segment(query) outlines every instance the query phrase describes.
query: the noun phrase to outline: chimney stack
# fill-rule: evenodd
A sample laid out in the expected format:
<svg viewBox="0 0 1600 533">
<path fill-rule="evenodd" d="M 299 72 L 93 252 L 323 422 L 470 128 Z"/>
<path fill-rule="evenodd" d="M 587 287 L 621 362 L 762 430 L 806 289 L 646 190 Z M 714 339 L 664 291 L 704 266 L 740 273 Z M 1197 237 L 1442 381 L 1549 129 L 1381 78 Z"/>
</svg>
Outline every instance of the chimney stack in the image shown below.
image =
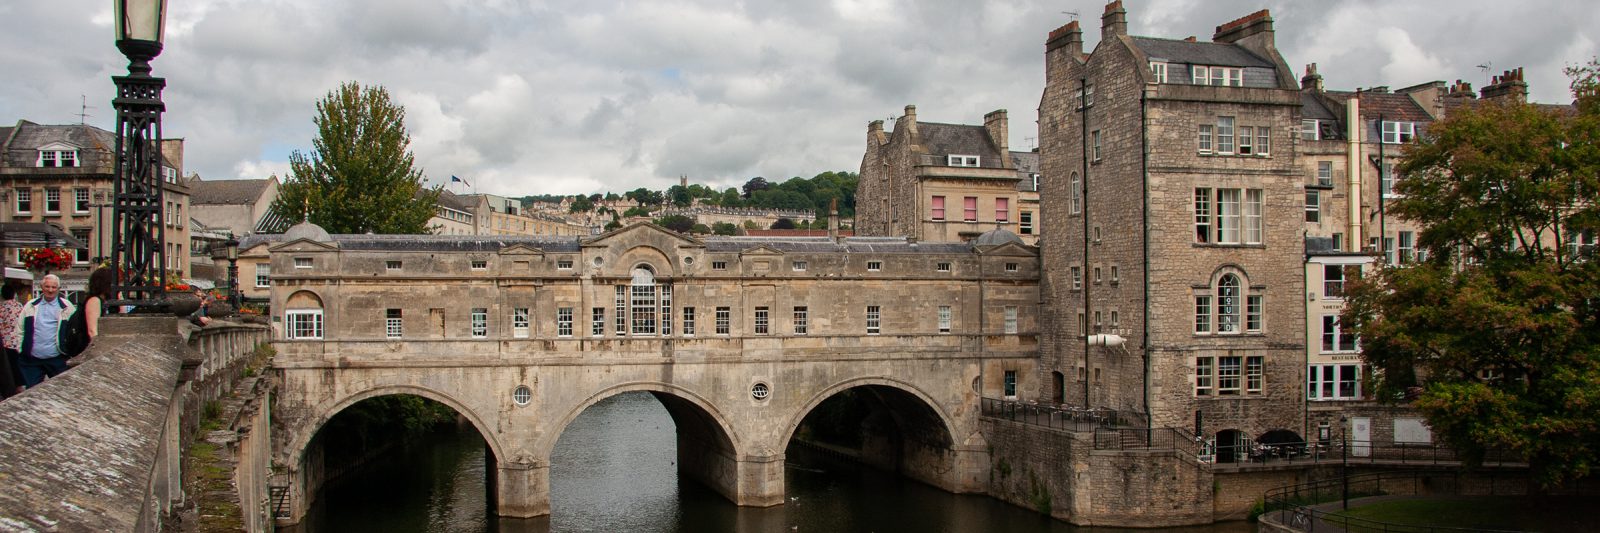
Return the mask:
<svg viewBox="0 0 1600 533">
<path fill-rule="evenodd" d="M 1233 43 L 1250 36 L 1263 33 L 1270 34 L 1274 32 L 1273 21 L 1268 10 L 1264 9 L 1216 27 L 1213 41 L 1219 43 Z"/>
<path fill-rule="evenodd" d="M 1047 39 L 1046 48 L 1047 53 L 1065 47 L 1072 58 L 1082 57 L 1083 51 L 1083 45 L 1082 32 L 1078 21 L 1074 20 L 1055 30 L 1051 31 Z"/>
<path fill-rule="evenodd" d="M 1523 69 L 1519 67 L 1512 70 L 1504 71 L 1502 75 L 1493 78 L 1490 85 L 1483 88 L 1481 92 L 1481 98 L 1487 100 L 1491 99 L 1504 98 L 1517 102 L 1526 102 L 1528 87 L 1523 78 Z"/>
<path fill-rule="evenodd" d="M 1002 168 L 1009 154 L 1007 110 L 999 109 L 984 115 L 984 126 L 990 138 L 995 144 L 1002 158 L 1001 164 Z"/>
<path fill-rule="evenodd" d="M 1316 63 L 1307 64 L 1306 73 L 1301 79 L 1301 86 L 1302 90 L 1313 90 L 1319 93 L 1324 92 L 1324 88 L 1323 79 L 1318 72 Z"/>
<path fill-rule="evenodd" d="M 829 238 L 840 243 L 839 232 L 838 197 L 836 197 L 830 200 L 829 218 L 828 227 L 828 234 Z"/>
<path fill-rule="evenodd" d="M 1102 16 L 1102 41 L 1106 41 L 1116 36 L 1120 36 L 1127 35 L 1127 28 L 1126 11 L 1123 7 L 1121 0 L 1114 0 L 1105 6 L 1105 11 Z"/>
</svg>

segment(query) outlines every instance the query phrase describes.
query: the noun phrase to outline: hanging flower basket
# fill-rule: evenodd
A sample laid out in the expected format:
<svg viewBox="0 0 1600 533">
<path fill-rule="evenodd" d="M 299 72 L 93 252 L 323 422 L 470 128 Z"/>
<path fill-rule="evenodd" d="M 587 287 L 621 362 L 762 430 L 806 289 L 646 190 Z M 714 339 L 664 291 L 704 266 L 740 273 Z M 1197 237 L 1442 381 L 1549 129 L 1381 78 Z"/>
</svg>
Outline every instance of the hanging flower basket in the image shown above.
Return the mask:
<svg viewBox="0 0 1600 533">
<path fill-rule="evenodd" d="M 73 254 L 63 249 L 55 248 L 35 248 L 21 250 L 21 260 L 25 267 L 32 270 L 46 273 L 69 269 L 73 261 Z"/>
</svg>

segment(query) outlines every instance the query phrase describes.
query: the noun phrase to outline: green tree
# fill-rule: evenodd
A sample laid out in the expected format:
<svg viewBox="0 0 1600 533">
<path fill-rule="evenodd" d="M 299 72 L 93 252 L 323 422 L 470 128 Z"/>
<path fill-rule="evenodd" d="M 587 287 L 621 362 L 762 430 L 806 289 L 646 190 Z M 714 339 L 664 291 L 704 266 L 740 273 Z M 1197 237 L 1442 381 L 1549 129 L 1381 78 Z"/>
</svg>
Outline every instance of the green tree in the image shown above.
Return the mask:
<svg viewBox="0 0 1600 533">
<path fill-rule="evenodd" d="M 735 207 L 739 207 L 743 205 L 743 201 L 737 189 L 733 188 L 727 188 L 722 194 L 722 198 L 719 205 L 732 208 Z"/>
<path fill-rule="evenodd" d="M 679 185 L 674 185 L 668 189 L 667 196 L 674 206 L 681 208 L 689 207 L 692 203 L 693 197 L 689 188 Z"/>
<path fill-rule="evenodd" d="M 689 233 L 695 224 L 694 219 L 683 215 L 668 215 L 653 221 L 658 225 L 680 233 Z"/>
<path fill-rule="evenodd" d="M 1527 461 L 1541 484 L 1549 487 L 1586 476 L 1600 458 L 1600 332 L 1600 262 L 1569 243 L 1571 236 L 1600 230 L 1600 105 L 1595 101 L 1594 66 L 1573 72 L 1579 112 L 1569 115 L 1518 102 L 1482 102 L 1453 112 L 1407 149 L 1395 190 L 1404 196 L 1391 204 L 1393 213 L 1422 225 L 1418 244 L 1430 254 L 1422 264 L 1387 268 L 1352 287 L 1342 320 L 1360 335 L 1364 359 L 1374 367 L 1380 399 L 1413 398 L 1435 434 L 1476 462 L 1492 451 L 1513 453 Z"/>
<path fill-rule="evenodd" d="M 695 223 L 691 229 L 691 233 L 698 234 L 712 234 L 712 229 L 706 225 L 702 223 Z"/>
<path fill-rule="evenodd" d="M 770 227 L 770 229 L 797 229 L 795 222 L 789 218 L 781 217 L 774 222 Z"/>
<path fill-rule="evenodd" d="M 736 235 L 738 231 L 738 226 L 728 222 L 715 222 L 712 226 L 712 232 L 717 235 L 725 235 L 729 236 Z"/>
<path fill-rule="evenodd" d="M 313 120 L 319 131 L 310 154 L 294 151 L 289 158 L 291 170 L 271 208 L 283 220 L 292 222 L 307 219 L 331 233 L 425 234 L 431 231 L 427 223 L 434 215 L 440 188 L 424 188 L 422 172 L 414 168 L 414 156 L 408 149 L 410 139 L 404 124 L 405 110 L 392 100 L 387 90 L 380 86 L 363 87 L 355 82 L 347 82 L 317 102 L 317 114 Z"/>
<path fill-rule="evenodd" d="M 588 212 L 594 209 L 594 204 L 586 197 L 582 195 L 578 195 L 574 197 L 568 212 L 575 213 Z"/>
</svg>

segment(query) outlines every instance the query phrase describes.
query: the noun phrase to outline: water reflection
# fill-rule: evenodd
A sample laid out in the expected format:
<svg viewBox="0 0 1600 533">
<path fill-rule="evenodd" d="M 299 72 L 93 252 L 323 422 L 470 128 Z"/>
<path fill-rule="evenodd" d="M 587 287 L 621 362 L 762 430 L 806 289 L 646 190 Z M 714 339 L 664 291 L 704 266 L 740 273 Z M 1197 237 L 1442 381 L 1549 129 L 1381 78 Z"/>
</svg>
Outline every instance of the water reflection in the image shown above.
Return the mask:
<svg viewBox="0 0 1600 533">
<path fill-rule="evenodd" d="M 675 428 L 669 414 L 653 396 L 644 392 L 623 394 L 597 403 L 569 425 L 553 452 L 550 479 L 552 516 L 526 520 L 496 519 L 486 512 L 483 440 L 470 429 L 419 444 L 371 469 L 324 491 L 302 533 L 361 532 L 480 532 L 531 533 L 592 531 L 663 532 L 841 532 L 864 531 L 1081 533 L 1087 531 L 983 496 L 949 494 L 929 486 L 790 447 L 786 475 L 786 505 L 762 509 L 737 507 L 706 487 L 677 476 Z M 1213 527 L 1164 530 L 1215 533 L 1253 531 L 1248 524 L 1236 523 Z"/>
</svg>

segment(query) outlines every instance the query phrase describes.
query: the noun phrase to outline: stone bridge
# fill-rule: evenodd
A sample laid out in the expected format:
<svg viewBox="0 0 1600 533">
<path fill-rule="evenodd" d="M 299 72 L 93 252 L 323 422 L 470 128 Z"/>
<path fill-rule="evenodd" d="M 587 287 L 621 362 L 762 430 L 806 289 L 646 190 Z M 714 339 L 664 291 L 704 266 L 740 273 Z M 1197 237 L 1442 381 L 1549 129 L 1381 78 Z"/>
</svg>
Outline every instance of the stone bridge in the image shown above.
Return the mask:
<svg viewBox="0 0 1600 533">
<path fill-rule="evenodd" d="M 276 463 L 289 475 L 289 522 L 301 519 L 322 479 L 316 434 L 335 414 L 364 399 L 393 394 L 414 394 L 448 405 L 475 426 L 487 443 L 491 489 L 500 516 L 529 517 L 549 514 L 549 458 L 565 427 L 588 407 L 615 394 L 645 390 L 660 400 L 677 424 L 679 469 L 742 506 L 771 506 L 784 502 L 784 451 L 807 414 L 841 391 L 856 390 L 871 404 L 863 460 L 953 492 L 983 492 L 988 479 L 988 445 L 979 433 L 980 397 L 1036 394 L 1038 276 L 1036 251 L 1010 239 L 972 244 L 920 244 L 902 239 L 690 239 L 644 223 L 592 238 L 513 238 L 334 236 L 302 223 L 271 247 L 273 319 L 281 332 L 275 366 L 283 381 L 275 408 Z"/>
</svg>

